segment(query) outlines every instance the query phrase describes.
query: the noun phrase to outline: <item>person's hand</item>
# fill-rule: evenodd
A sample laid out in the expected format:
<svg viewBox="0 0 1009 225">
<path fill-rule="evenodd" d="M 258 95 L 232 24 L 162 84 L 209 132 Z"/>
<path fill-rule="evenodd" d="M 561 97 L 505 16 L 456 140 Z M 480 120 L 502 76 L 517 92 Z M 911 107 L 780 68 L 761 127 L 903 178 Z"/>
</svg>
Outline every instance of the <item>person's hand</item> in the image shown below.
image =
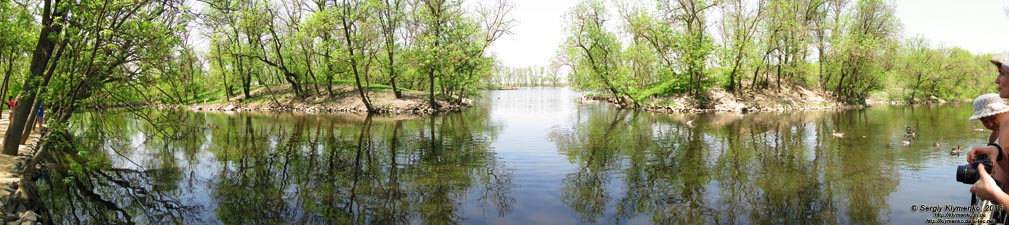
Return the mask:
<svg viewBox="0 0 1009 225">
<path fill-rule="evenodd" d="M 985 167 L 983 164 L 979 164 L 977 169 L 978 169 L 980 177 L 976 183 L 972 185 L 970 191 L 975 194 L 980 198 L 984 200 L 989 200 L 997 203 L 1001 202 L 994 201 L 1007 194 L 999 188 L 994 180 L 988 173 L 985 169 Z"/>
<path fill-rule="evenodd" d="M 971 148 L 971 150 L 967 152 L 967 163 L 973 163 L 977 156 L 984 155 L 988 157 L 990 159 L 996 159 L 997 157 L 997 151 L 993 151 L 992 148 L 994 147 L 984 146 L 975 146 Z"/>
</svg>

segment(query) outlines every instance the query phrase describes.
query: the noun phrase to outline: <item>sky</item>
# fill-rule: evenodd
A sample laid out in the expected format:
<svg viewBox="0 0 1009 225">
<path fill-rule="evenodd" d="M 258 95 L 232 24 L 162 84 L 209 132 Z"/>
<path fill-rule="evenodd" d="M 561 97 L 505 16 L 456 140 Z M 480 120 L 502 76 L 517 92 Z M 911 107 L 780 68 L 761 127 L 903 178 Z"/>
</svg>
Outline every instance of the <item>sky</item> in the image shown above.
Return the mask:
<svg viewBox="0 0 1009 225">
<path fill-rule="evenodd" d="M 975 53 L 1002 53 L 1009 52 L 1009 15 L 1007 11 L 1009 0 L 896 0 L 896 15 L 903 25 L 902 36 L 906 38 L 920 35 L 931 42 L 933 47 L 960 47 Z M 505 66 L 520 67 L 542 65 L 547 66 L 565 36 L 563 14 L 572 8 L 579 0 L 511 0 L 515 7 L 513 15 L 517 22 L 512 35 L 503 37 L 493 44 L 490 50 L 500 58 Z M 606 7 L 611 15 L 616 13 L 613 7 Z M 619 23 L 614 18 L 609 23 Z M 480 0 L 487 2 L 492 0 Z"/>
<path fill-rule="evenodd" d="M 975 53 L 1000 53 L 1009 52 L 1009 16 L 1007 12 L 1008 0 L 901 0 L 897 2 L 896 16 L 903 22 L 904 37 L 912 37 L 916 35 L 920 35 L 931 41 L 935 45 L 946 47 L 960 47 Z"/>
<path fill-rule="evenodd" d="M 563 14 L 572 8 L 577 4 L 578 0 L 511 0 L 514 6 L 513 17 L 517 20 L 516 24 L 512 29 L 512 34 L 501 38 L 492 44 L 490 51 L 496 54 L 501 60 L 505 66 L 520 67 L 539 65 L 549 65 L 549 60 L 555 55 L 556 51 L 565 38 Z M 486 3 L 491 0 L 481 0 Z"/>
</svg>

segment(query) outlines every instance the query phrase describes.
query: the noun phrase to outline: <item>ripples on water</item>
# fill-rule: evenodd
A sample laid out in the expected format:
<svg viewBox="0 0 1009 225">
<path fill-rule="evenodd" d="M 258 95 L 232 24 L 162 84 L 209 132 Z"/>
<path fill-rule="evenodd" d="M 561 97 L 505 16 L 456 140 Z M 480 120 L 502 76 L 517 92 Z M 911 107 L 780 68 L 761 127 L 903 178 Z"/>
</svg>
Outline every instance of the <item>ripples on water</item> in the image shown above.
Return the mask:
<svg viewBox="0 0 1009 225">
<path fill-rule="evenodd" d="M 910 211 L 910 205 L 968 204 L 968 186 L 953 181 L 954 168 L 966 160 L 948 154 L 948 149 L 957 144 L 967 146 L 983 144 L 988 132 L 971 131 L 978 125 L 965 120 L 972 113 L 968 104 L 958 105 L 876 107 L 862 110 L 799 112 L 668 114 L 619 110 L 604 104 L 578 104 L 581 93 L 561 88 L 537 88 L 508 91 L 491 91 L 474 107 L 463 112 L 418 119 L 340 115 L 175 113 L 151 116 L 157 125 L 131 115 L 85 115 L 74 120 L 84 149 L 101 149 L 96 153 L 109 161 L 113 168 L 94 168 L 88 175 L 54 174 L 51 182 L 42 185 L 43 195 L 58 223 L 107 223 L 128 218 L 137 223 L 310 224 L 662 224 L 737 223 L 776 224 L 785 223 L 924 223 L 931 215 Z M 903 130 L 908 124 L 919 131 L 910 146 L 902 146 Z M 841 139 L 830 134 L 833 130 L 846 133 Z M 943 142 L 944 147 L 933 147 L 932 142 Z"/>
</svg>

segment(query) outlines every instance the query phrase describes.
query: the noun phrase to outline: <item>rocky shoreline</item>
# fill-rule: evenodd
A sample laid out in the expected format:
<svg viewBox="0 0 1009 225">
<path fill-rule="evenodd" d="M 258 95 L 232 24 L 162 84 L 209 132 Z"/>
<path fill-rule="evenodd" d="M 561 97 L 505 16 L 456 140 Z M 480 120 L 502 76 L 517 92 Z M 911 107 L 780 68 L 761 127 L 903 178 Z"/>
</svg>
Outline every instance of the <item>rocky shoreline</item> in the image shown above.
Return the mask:
<svg viewBox="0 0 1009 225">
<path fill-rule="evenodd" d="M 182 105 L 155 105 L 150 107 L 157 109 L 183 109 L 198 112 L 289 112 L 312 113 L 343 113 L 368 114 L 367 108 L 358 106 L 337 106 L 322 104 L 315 105 L 303 104 L 280 105 L 270 104 L 252 104 L 230 103 L 228 104 L 204 104 Z M 460 111 L 466 107 L 472 106 L 473 101 L 470 99 L 464 99 L 460 104 L 454 104 L 443 101 L 439 102 L 441 107 L 437 109 L 425 103 L 413 104 L 403 107 L 396 106 L 380 107 L 372 114 L 385 115 L 430 115 L 439 113 L 454 112 Z"/>
<path fill-rule="evenodd" d="M 631 108 L 648 112 L 677 113 L 694 113 L 717 112 L 739 112 L 743 113 L 760 112 L 804 111 L 827 110 L 840 110 L 864 108 L 868 106 L 853 105 L 833 104 L 824 106 L 822 105 L 813 105 L 795 104 L 776 107 L 764 106 L 749 106 L 741 104 L 732 107 L 720 106 L 715 106 L 711 108 L 703 108 L 692 106 L 678 105 L 680 106 L 672 106 L 644 105 L 637 107 L 620 105 L 611 97 L 587 96 L 580 99 L 580 103 L 588 103 L 605 102 L 613 105 L 619 108 Z"/>
<path fill-rule="evenodd" d="M 32 225 L 37 224 L 41 224 L 41 216 L 34 211 L 25 207 L 24 202 L 29 200 L 27 194 L 23 188 L 21 188 L 21 184 L 25 182 L 21 176 L 25 166 L 29 164 L 29 160 L 33 160 L 34 155 L 39 151 L 39 134 L 33 133 L 29 138 L 25 145 L 21 145 L 18 155 L 14 157 L 14 165 L 6 171 L 0 171 L 6 174 L 0 180 L 0 193 L 2 193 L 2 198 L 0 198 L 0 206 L 3 210 L 3 220 L 4 224 Z M 34 164 L 36 167 L 41 166 L 38 164 Z"/>
<path fill-rule="evenodd" d="M 935 98 L 908 103 L 893 101 L 867 99 L 864 104 L 845 104 L 831 100 L 816 92 L 805 89 L 798 89 L 782 93 L 764 94 L 749 94 L 744 97 L 722 91 L 713 91 L 708 94 L 712 99 L 709 107 L 701 107 L 691 104 L 695 100 L 686 96 L 659 98 L 654 98 L 649 102 L 664 102 L 660 104 L 633 106 L 618 103 L 616 99 L 611 96 L 586 95 L 579 99 L 580 104 L 590 103 L 605 102 L 619 108 L 631 108 L 638 110 L 650 112 L 675 113 L 735 112 L 743 113 L 758 112 L 810 111 L 827 110 L 839 110 L 860 109 L 880 105 L 889 105 L 946 103 L 947 100 Z M 950 102 L 958 102 L 956 99 Z"/>
</svg>

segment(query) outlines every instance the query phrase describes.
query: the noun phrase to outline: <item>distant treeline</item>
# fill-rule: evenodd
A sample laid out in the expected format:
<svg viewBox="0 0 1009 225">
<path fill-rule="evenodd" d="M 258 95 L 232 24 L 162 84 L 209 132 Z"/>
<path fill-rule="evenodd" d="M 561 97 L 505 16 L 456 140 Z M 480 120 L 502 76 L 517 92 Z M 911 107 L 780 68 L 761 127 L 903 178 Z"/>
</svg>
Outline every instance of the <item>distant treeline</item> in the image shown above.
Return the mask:
<svg viewBox="0 0 1009 225">
<path fill-rule="evenodd" d="M 500 87 L 516 87 L 520 86 L 525 87 L 556 86 L 562 85 L 562 79 L 559 74 L 558 67 L 539 66 L 519 67 L 512 67 L 496 66 L 492 76 L 490 77 L 489 84 Z"/>
<path fill-rule="evenodd" d="M 822 91 L 839 101 L 857 104 L 870 97 L 909 102 L 914 102 L 933 97 L 944 99 L 969 99 L 992 87 L 994 69 L 987 61 L 991 55 L 977 55 L 958 48 L 936 48 L 921 37 L 906 39 L 899 37 L 900 23 L 894 14 L 894 3 L 881 0 L 798 0 L 792 1 L 770 0 L 689 0 L 661 1 L 643 6 L 638 1 L 615 0 L 616 9 L 608 9 L 602 0 L 583 0 L 565 15 L 568 36 L 555 60 L 572 69 L 567 82 L 579 89 L 601 91 L 629 105 L 639 105 L 653 96 L 659 97 L 688 94 L 706 104 L 708 90 L 719 88 L 738 94 L 779 91 L 798 85 Z"/>
</svg>

